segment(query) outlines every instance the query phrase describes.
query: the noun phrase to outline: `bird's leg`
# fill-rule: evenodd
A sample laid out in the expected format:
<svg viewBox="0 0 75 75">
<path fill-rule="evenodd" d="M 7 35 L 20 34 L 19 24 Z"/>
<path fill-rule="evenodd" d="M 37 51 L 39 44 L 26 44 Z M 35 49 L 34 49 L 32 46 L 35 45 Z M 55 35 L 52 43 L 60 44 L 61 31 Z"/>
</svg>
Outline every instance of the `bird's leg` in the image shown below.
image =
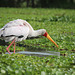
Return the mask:
<svg viewBox="0 0 75 75">
<path fill-rule="evenodd" d="M 9 50 L 9 48 L 15 41 L 14 39 L 11 43 L 6 49 L 7 50 L 9 54 L 11 54 Z"/>
<path fill-rule="evenodd" d="M 15 40 L 14 42 L 14 54 L 15 52 Z"/>
</svg>

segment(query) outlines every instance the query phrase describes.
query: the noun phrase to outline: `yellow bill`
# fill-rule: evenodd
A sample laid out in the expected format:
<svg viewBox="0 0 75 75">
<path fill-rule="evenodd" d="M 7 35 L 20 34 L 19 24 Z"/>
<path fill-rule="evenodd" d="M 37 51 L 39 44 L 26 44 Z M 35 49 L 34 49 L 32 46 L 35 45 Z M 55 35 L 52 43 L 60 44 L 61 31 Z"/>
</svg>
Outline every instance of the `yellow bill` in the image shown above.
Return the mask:
<svg viewBox="0 0 75 75">
<path fill-rule="evenodd" d="M 45 36 L 47 38 L 58 47 L 58 46 L 54 41 L 49 35 L 47 32 L 42 36 Z"/>
</svg>

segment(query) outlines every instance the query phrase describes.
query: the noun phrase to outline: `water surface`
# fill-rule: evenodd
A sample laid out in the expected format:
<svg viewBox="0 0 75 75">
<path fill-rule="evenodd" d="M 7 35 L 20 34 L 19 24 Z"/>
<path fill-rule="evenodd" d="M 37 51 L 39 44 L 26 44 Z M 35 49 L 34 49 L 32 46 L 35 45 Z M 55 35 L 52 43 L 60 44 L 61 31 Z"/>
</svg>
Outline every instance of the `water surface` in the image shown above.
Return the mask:
<svg viewBox="0 0 75 75">
<path fill-rule="evenodd" d="M 29 51 L 20 51 L 15 53 L 18 53 L 27 55 L 31 55 L 40 56 L 48 56 L 52 55 L 56 56 L 60 56 L 60 52 L 48 51 L 35 52 Z M 5 54 L 9 54 L 7 51 Z M 11 53 L 13 53 L 12 51 Z"/>
</svg>

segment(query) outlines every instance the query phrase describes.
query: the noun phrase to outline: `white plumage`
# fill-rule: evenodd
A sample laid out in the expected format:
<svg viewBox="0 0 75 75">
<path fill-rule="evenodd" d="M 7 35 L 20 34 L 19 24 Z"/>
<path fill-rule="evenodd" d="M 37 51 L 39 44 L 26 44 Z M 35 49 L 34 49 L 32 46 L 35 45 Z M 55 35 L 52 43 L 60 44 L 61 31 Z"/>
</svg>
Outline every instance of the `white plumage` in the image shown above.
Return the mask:
<svg viewBox="0 0 75 75">
<path fill-rule="evenodd" d="M 9 52 L 9 48 L 14 42 L 14 54 L 15 52 L 15 41 L 20 41 L 24 40 L 28 37 L 36 37 L 40 35 L 44 35 L 46 37 L 50 40 L 47 36 L 47 33 L 45 29 L 34 30 L 30 24 L 25 20 L 17 19 L 18 20 L 11 21 L 4 26 L 4 27 L 0 29 L 0 38 L 6 41 L 7 42 L 12 41 L 12 43 L 7 47 L 7 51 L 8 51 L 10 55 L 11 53 Z M 51 38 L 51 40 L 52 40 L 52 39 Z M 54 42 L 54 44 L 55 44 L 55 43 Z"/>
<path fill-rule="evenodd" d="M 11 40 L 15 39 L 15 41 L 20 41 L 24 40 L 28 37 L 35 37 L 42 34 L 41 32 L 41 34 L 39 33 L 40 34 L 34 33 L 37 31 L 34 31 L 30 24 L 26 21 L 25 20 L 17 19 L 18 20 L 11 21 L 4 26 L 0 31 L 0 36 L 3 36 L 1 38 L 5 40 L 6 42 L 13 41 Z M 24 36 L 21 38 L 17 38 L 20 36 Z M 41 30 L 46 31 L 44 29 Z M 40 32 L 40 31 L 39 30 L 39 32 Z"/>
</svg>

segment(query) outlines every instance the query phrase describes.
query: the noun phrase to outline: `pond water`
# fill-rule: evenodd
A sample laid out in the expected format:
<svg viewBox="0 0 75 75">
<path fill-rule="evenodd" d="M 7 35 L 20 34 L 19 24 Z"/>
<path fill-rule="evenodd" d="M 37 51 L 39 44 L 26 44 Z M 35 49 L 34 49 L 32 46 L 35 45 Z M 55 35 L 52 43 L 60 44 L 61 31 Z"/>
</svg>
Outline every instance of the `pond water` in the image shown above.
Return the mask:
<svg viewBox="0 0 75 75">
<path fill-rule="evenodd" d="M 35 52 L 29 51 L 20 51 L 15 53 L 18 53 L 27 55 L 31 55 L 40 56 L 48 56 L 52 55 L 56 56 L 60 56 L 60 52 L 48 51 Z M 5 54 L 9 54 L 7 51 Z M 11 53 L 13 53 L 12 51 Z"/>
</svg>

